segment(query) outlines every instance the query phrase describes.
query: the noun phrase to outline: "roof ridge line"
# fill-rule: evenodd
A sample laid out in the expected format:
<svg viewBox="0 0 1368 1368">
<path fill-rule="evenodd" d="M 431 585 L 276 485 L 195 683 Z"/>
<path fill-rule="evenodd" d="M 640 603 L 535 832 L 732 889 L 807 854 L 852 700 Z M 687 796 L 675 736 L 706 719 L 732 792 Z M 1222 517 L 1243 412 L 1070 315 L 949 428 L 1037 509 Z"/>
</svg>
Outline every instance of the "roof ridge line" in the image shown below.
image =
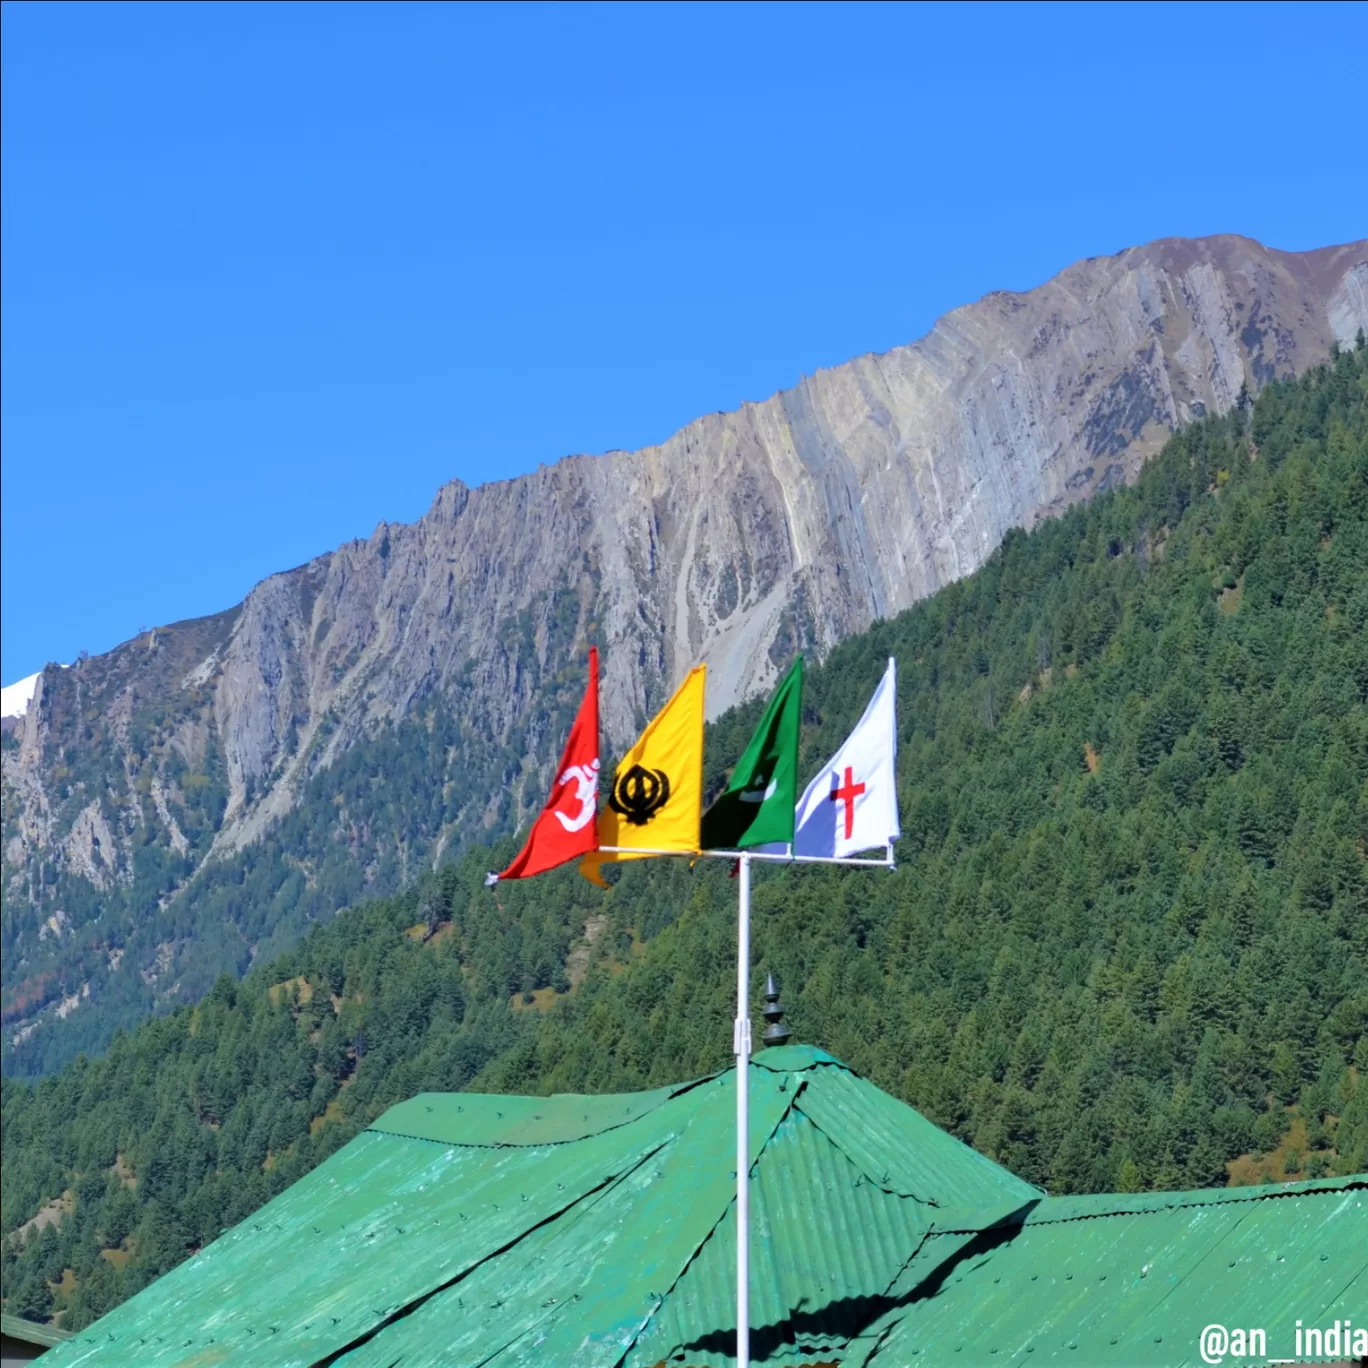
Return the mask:
<svg viewBox="0 0 1368 1368">
<path fill-rule="evenodd" d="M 964 1259 L 1012 1240 L 1024 1223 L 1011 1223 L 1010 1217 L 1029 1210 L 1042 1199 L 1036 1197 L 1027 1199 L 1015 1209 L 1003 1212 L 997 1220 L 977 1230 L 953 1232 L 963 1237 L 960 1244 L 931 1267 L 926 1274 L 910 1286 L 898 1301 L 847 1343 L 846 1350 L 864 1340 L 868 1342 L 858 1349 L 858 1357 L 846 1360 L 846 1368 L 864 1368 L 906 1317 L 913 1305 L 934 1293 Z M 944 1233 L 936 1231 L 934 1222 L 925 1232 L 885 1290 L 884 1297 L 891 1297 L 892 1292 L 933 1236 Z M 934 1284 L 928 1294 L 920 1290 L 928 1283 Z"/>
<path fill-rule="evenodd" d="M 807 1109 L 798 1107 L 807 1121 L 826 1138 L 869 1183 L 887 1195 L 913 1201 L 937 1211 L 942 1207 L 935 1199 L 917 1194 L 898 1190 L 888 1185 L 888 1178 L 876 1179 L 861 1162 L 856 1159 L 838 1140 L 817 1121 Z M 797 1095 L 793 1102 L 797 1105 Z"/>
<path fill-rule="evenodd" d="M 1086 1203 L 1090 1198 L 1098 1202 L 1098 1209 L 1051 1217 L 1047 1214 L 1027 1221 L 1033 1226 L 1053 1225 L 1125 1215 L 1146 1216 L 1175 1210 L 1319 1195 L 1368 1188 L 1368 1173 L 1343 1176 L 1337 1179 L 1307 1180 L 1293 1184 L 1265 1185 L 1128 1194 L 1107 1193 L 1046 1195 L 1046 1201 Z M 962 1231 L 960 1227 L 947 1227 L 937 1232 L 943 1234 Z M 1030 1214 L 1034 1217 L 1039 1205 Z"/>
<path fill-rule="evenodd" d="M 328 1368 L 347 1354 L 369 1342 L 387 1328 L 417 1311 L 430 1300 L 460 1283 L 490 1261 L 506 1253 L 538 1230 L 560 1219 L 576 1207 L 586 1204 L 586 1208 L 648 1162 L 679 1137 L 671 1135 L 638 1155 L 636 1159 L 614 1173 L 609 1174 L 599 1183 L 520 1231 L 499 1248 L 490 1251 L 454 1276 L 444 1280 L 413 1298 L 351 1340 L 312 1362 L 311 1368 Z"/>
<path fill-rule="evenodd" d="M 737 1202 L 734 1190 L 718 1216 L 685 1260 L 668 1287 L 641 1322 L 616 1359 L 612 1360 L 610 1368 L 620 1368 L 637 1344 L 654 1318 L 666 1304 L 703 1249 L 713 1237 Z M 747 1170 L 747 1181 L 759 1162 L 781 1125 L 796 1108 L 796 1100 L 807 1084 L 807 1080 L 800 1078 L 799 1084 L 769 1131 Z M 695 1118 L 689 1124 L 694 1124 Z"/>
<path fill-rule="evenodd" d="M 692 1090 L 722 1076 L 724 1070 L 675 1085 L 663 1085 L 671 1090 L 653 1106 L 637 1114 L 572 1139 L 548 1140 L 532 1145 L 507 1142 L 449 1141 L 402 1131 L 380 1128 L 373 1121 L 357 1134 L 369 1133 L 430 1143 L 450 1148 L 490 1150 L 552 1148 L 579 1143 L 633 1124 L 655 1113 L 659 1108 Z M 519 1094 L 477 1093 L 469 1096 L 496 1098 L 503 1097 L 535 1100 L 537 1095 Z M 635 1094 L 551 1094 L 546 1097 L 615 1097 Z M 457 1092 L 439 1095 L 446 1096 L 460 1096 Z M 419 1093 L 407 1101 L 423 1095 Z M 656 1090 L 646 1089 L 642 1093 Z"/>
</svg>

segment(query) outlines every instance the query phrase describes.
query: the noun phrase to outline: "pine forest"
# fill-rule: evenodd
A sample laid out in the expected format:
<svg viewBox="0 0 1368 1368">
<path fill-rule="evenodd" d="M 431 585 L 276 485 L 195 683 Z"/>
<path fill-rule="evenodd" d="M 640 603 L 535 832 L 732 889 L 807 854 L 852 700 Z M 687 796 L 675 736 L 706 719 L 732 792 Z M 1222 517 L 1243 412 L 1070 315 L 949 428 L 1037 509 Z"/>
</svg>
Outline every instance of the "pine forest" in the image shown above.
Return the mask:
<svg viewBox="0 0 1368 1368">
<path fill-rule="evenodd" d="M 900 841 L 896 873 L 769 867 L 756 873 L 753 988 L 778 977 L 795 1040 L 819 1045 L 1012 1170 L 1055 1193 L 1202 1187 L 1368 1171 L 1368 348 L 1358 347 L 1175 435 L 1135 483 L 1007 539 L 983 570 L 839 647 L 807 672 L 802 749 L 804 780 L 852 727 L 891 654 L 898 659 Z M 81 1057 L 40 1081 L 3 1080 L 3 1287 L 8 1312 L 77 1330 L 218 1236 L 350 1139 L 385 1107 L 422 1090 L 609 1091 L 647 1087 L 723 1069 L 730 1063 L 736 890 L 723 861 L 653 860 L 620 869 L 606 895 L 569 868 L 524 884 L 482 885 L 516 849 L 511 838 L 459 853 L 391 897 L 356 905 L 237 981 L 225 973 L 196 1004 L 120 1032 L 102 1058 Z M 717 792 L 765 706 L 759 698 L 721 717 L 707 732 L 707 784 Z"/>
</svg>

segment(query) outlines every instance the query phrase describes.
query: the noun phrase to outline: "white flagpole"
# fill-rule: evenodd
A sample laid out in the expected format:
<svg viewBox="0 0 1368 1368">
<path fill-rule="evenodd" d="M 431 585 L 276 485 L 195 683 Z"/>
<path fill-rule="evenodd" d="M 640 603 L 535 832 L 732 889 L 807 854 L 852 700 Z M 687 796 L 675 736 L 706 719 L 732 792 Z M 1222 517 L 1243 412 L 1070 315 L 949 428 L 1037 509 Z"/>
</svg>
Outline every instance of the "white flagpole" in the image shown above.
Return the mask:
<svg viewBox="0 0 1368 1368">
<path fill-rule="evenodd" d="M 736 1067 L 736 1194 L 737 1246 L 736 1250 L 737 1368 L 750 1368 L 749 1341 L 750 1300 L 749 1289 L 749 1061 L 751 1053 L 751 1024 L 749 1015 L 750 923 L 751 861 L 785 864 L 827 864 L 848 867 L 894 868 L 894 841 L 885 837 L 883 858 L 846 855 L 796 855 L 794 842 L 786 843 L 783 853 L 755 851 L 687 851 L 600 846 L 604 853 L 638 855 L 682 855 L 692 858 L 720 858 L 736 860 L 739 880 L 737 998 L 733 1045 Z M 838 793 L 849 805 L 847 817 L 848 828 L 855 796 L 865 791 L 864 784 L 852 789 L 851 766 L 845 766 L 847 792 Z M 895 733 L 891 755 L 897 754 Z M 877 691 L 865 715 L 879 697 Z M 890 658 L 888 675 L 895 668 Z M 838 791 L 823 796 L 837 797 Z"/>
<path fill-rule="evenodd" d="M 884 858 L 794 856 L 791 844 L 786 854 L 746 851 L 699 850 L 690 852 L 634 847 L 599 847 L 605 852 L 697 858 L 720 858 L 737 862 L 739 885 L 737 983 L 737 1003 L 733 1041 L 736 1064 L 737 1301 L 737 1368 L 749 1368 L 749 1059 L 753 1048 L 749 1013 L 750 912 L 751 864 L 753 860 L 786 864 L 805 863 L 895 869 L 893 843 L 889 841 Z"/>
<path fill-rule="evenodd" d="M 887 843 L 885 859 L 801 856 L 786 854 L 746 851 L 703 850 L 699 851 L 653 850 L 636 847 L 600 847 L 604 852 L 725 859 L 737 862 L 739 885 L 737 982 L 737 1003 L 733 1041 L 737 1077 L 736 1092 L 737 1268 L 737 1368 L 749 1368 L 749 1059 L 753 1048 L 749 1006 L 750 919 L 751 863 L 755 860 L 785 864 L 806 863 L 894 869 L 893 842 Z"/>
<path fill-rule="evenodd" d="M 751 1025 L 749 1017 L 750 881 L 750 855 L 743 852 L 739 857 L 739 895 L 737 993 L 737 1013 L 734 1025 L 734 1052 L 736 1056 L 737 1088 L 736 1180 L 737 1186 L 737 1368 L 749 1368 L 749 1197 L 748 1186 L 749 1152 L 749 1058 L 751 1051 Z"/>
</svg>

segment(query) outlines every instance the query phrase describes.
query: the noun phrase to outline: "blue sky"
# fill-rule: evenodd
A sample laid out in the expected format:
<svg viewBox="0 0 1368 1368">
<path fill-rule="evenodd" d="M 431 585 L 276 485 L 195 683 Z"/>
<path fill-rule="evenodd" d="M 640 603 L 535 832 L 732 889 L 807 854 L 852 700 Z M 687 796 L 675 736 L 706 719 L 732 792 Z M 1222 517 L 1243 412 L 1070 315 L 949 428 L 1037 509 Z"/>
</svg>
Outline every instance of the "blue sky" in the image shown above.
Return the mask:
<svg viewBox="0 0 1368 1368">
<path fill-rule="evenodd" d="M 698 414 L 760 399 L 819 367 L 918 338 L 942 312 L 997 288 L 1031 288 L 1074 260 L 1169 235 L 1238 231 L 1291 250 L 1368 235 L 1361 109 L 1368 9 L 1362 6 L 726 7 L 83 6 L 4 4 L 0 60 L 3 171 L 2 432 L 3 680 L 109 647 L 147 626 L 232 605 L 261 577 L 426 509 L 440 483 L 502 479 L 563 456 L 657 442 Z"/>
</svg>

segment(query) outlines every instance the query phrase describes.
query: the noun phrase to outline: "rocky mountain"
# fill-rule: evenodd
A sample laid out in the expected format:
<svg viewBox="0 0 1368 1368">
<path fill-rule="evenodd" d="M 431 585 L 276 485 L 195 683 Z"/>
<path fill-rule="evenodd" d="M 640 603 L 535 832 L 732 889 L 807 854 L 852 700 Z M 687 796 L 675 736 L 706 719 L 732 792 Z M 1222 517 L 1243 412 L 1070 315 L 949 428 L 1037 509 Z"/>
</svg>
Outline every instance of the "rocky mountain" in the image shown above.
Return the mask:
<svg viewBox="0 0 1368 1368">
<path fill-rule="evenodd" d="M 922 341 L 819 373 L 760 403 L 698 419 L 657 448 L 564 460 L 523 477 L 472 490 L 452 481 L 415 525 L 393 525 L 258 585 L 236 609 L 153 631 L 102 656 L 43 673 L 26 714 L 4 737 L 4 1046 L 7 1071 L 31 1071 L 105 1042 L 114 1025 L 201 991 L 220 968 L 238 971 L 365 891 L 392 887 L 449 850 L 512 827 L 540 793 L 579 685 L 586 640 L 604 649 L 603 718 L 609 746 L 621 747 L 690 663 L 708 661 L 710 715 L 767 686 L 799 649 L 815 654 L 982 565 L 1010 528 L 1027 527 L 1133 475 L 1176 427 L 1316 362 L 1368 325 L 1368 242 L 1291 254 L 1231 236 L 1166 241 L 1079 263 L 1032 292 L 992 294 L 943 318 Z"/>
</svg>

